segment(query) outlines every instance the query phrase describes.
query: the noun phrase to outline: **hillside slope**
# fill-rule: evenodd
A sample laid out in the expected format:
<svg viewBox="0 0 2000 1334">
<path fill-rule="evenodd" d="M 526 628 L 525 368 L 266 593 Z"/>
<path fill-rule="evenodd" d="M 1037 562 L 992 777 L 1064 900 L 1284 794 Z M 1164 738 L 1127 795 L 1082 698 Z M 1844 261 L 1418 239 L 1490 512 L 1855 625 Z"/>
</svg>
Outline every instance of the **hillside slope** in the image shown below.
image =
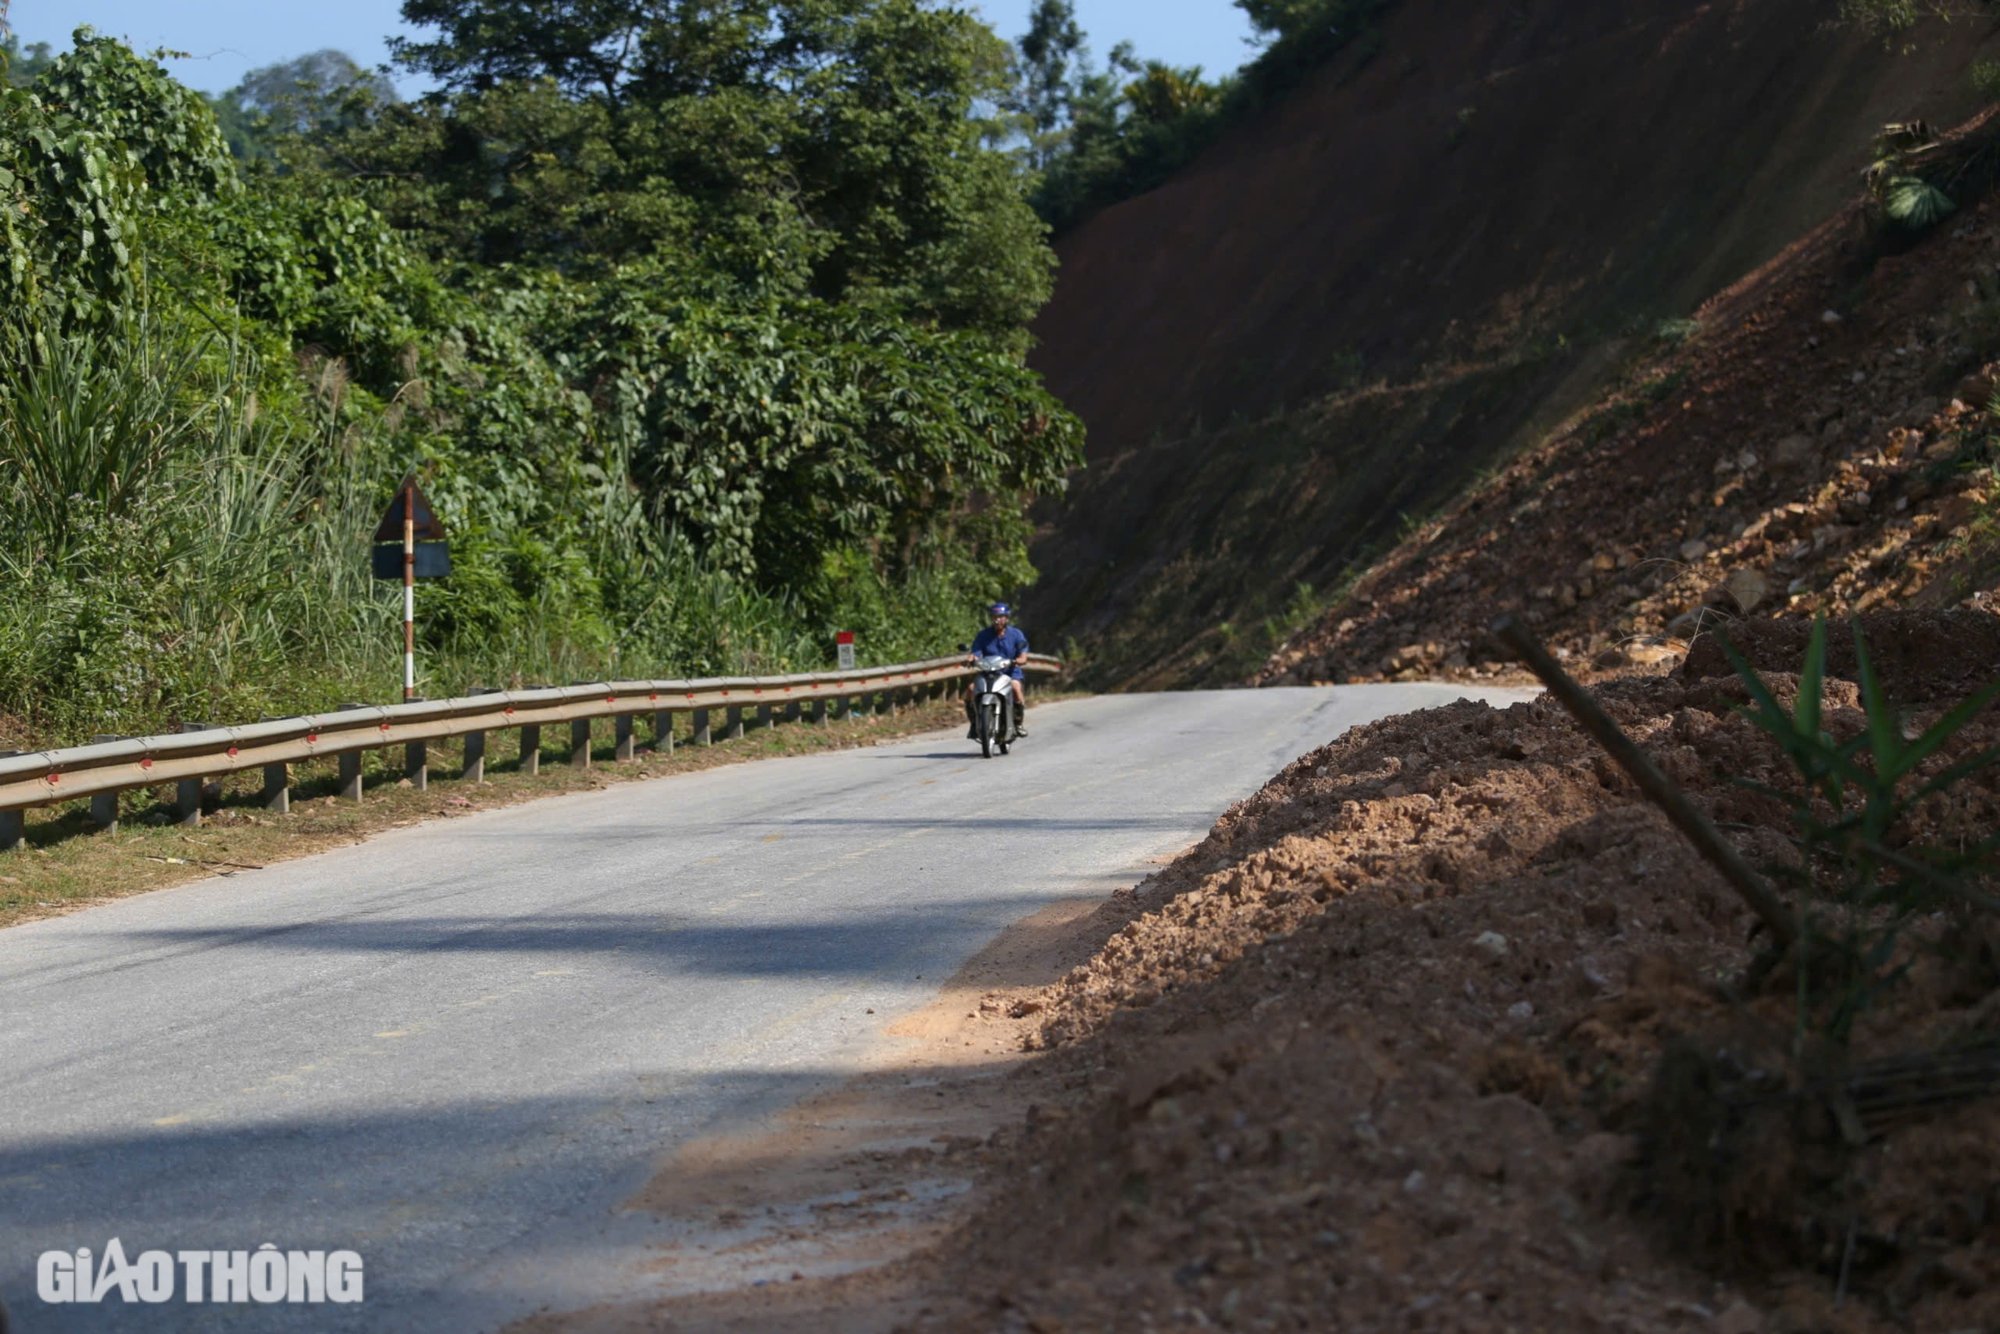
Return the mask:
<svg viewBox="0 0 2000 1334">
<path fill-rule="evenodd" d="M 1964 605 L 1991 609 L 2000 571 L 1994 402 L 2000 369 L 2000 198 L 1989 193 L 1919 238 L 1879 225 L 1859 203 L 1699 310 L 1691 340 L 1639 362 L 1619 387 L 1398 544 L 1317 622 L 1281 646 L 1257 678 L 1267 682 L 1491 674 L 1506 655 L 1484 633 L 1499 612 L 1520 614 L 1582 671 L 1613 671 L 1679 656 L 1695 632 L 1743 618 Z M 2000 116 L 1985 115 L 1939 149 L 1968 188 L 2000 166 Z"/>
<path fill-rule="evenodd" d="M 1656 329 L 1768 261 L 1850 198 L 1870 140 L 1881 123 L 1918 116 L 1949 124 L 1973 109 L 1968 67 L 1994 46 L 1995 22 L 1926 25 L 1908 50 L 1826 27 L 1828 0 L 1647 0 L 1618 7 L 1408 0 L 1390 9 L 1379 43 L 1363 43 L 1285 105 L 1240 130 L 1167 187 L 1103 213 L 1064 241 L 1057 296 L 1038 324 L 1037 368 L 1090 427 L 1090 464 L 1062 503 L 1044 508 L 1030 618 L 1043 640 L 1078 639 L 1096 684 L 1165 685 L 1243 679 L 1287 635 L 1325 607 L 1346 573 L 1614 382 Z"/>
</svg>

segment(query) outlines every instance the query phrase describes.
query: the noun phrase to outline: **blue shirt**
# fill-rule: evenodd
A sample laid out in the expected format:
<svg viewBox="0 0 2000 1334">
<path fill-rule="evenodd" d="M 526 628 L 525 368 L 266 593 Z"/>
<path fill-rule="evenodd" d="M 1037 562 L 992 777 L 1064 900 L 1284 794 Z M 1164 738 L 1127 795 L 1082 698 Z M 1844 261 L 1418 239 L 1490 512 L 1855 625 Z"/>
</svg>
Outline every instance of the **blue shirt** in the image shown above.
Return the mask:
<svg viewBox="0 0 2000 1334">
<path fill-rule="evenodd" d="M 1028 641 L 1020 629 L 1010 624 L 1004 632 L 989 626 L 981 631 L 973 640 L 970 651 L 974 657 L 996 656 L 1012 660 L 1028 652 Z M 1015 666 L 1011 674 L 1015 680 L 1024 680 L 1024 669 Z"/>
</svg>

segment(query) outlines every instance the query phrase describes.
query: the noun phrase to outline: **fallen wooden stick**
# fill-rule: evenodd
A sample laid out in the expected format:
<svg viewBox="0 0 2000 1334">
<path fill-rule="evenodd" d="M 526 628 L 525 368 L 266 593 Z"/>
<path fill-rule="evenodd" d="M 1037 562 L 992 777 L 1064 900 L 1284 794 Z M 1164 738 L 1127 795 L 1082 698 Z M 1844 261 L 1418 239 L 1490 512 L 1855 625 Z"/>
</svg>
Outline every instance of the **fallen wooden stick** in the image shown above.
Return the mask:
<svg viewBox="0 0 2000 1334">
<path fill-rule="evenodd" d="M 168 856 L 148 856 L 147 859 L 171 865 L 190 865 L 245 870 L 266 869 L 262 864 L 248 864 L 183 858 Z"/>
<path fill-rule="evenodd" d="M 1769 930 L 1782 950 L 1792 948 L 1799 932 L 1793 914 L 1759 874 L 1581 686 L 1569 676 L 1528 629 L 1509 615 L 1493 623 L 1492 633 L 1527 664 L 1584 729 L 1602 746 L 1696 849 L 1726 879 Z"/>
</svg>

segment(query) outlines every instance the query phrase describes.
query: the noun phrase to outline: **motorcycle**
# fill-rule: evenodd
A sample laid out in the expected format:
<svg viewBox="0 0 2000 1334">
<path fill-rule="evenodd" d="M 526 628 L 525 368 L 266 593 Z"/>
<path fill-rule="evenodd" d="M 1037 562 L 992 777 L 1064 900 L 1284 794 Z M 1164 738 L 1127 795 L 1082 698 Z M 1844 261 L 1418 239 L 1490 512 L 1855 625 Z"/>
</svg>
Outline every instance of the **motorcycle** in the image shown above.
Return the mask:
<svg viewBox="0 0 2000 1334">
<path fill-rule="evenodd" d="M 984 756 L 991 758 L 996 747 L 1002 755 L 1008 754 L 1014 741 L 1018 739 L 1018 722 L 1014 705 L 1012 660 L 997 656 L 988 656 L 975 660 L 974 667 L 976 672 L 973 705 L 973 724 Z"/>
</svg>

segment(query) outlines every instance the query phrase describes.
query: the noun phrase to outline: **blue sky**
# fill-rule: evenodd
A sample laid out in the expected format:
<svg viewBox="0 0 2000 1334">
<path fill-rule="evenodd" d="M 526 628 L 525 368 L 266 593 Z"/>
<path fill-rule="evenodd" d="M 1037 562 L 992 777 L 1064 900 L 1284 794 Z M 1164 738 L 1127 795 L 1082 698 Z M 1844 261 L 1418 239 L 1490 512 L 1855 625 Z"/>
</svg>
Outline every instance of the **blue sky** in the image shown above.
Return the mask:
<svg viewBox="0 0 2000 1334">
<path fill-rule="evenodd" d="M 295 0 L 13 0 L 0 2 L 22 43 L 49 42 L 59 50 L 67 48 L 71 30 L 86 23 L 144 49 L 163 47 L 189 52 L 192 58 L 167 62 L 178 78 L 203 91 L 221 92 L 236 84 L 248 70 L 328 47 L 342 49 L 366 66 L 386 61 L 385 36 L 402 30 L 399 0 L 349 0 L 335 4 L 308 4 Z M 1249 27 L 1230 0 L 1076 0 L 1076 9 L 1099 61 L 1120 40 L 1132 40 L 1142 57 L 1202 66 L 1212 75 L 1235 69 L 1247 57 Z M 1025 26 L 1032 0 L 972 0 L 1004 37 L 1015 38 Z M 406 76 L 398 81 L 406 92 L 417 90 Z"/>
</svg>

